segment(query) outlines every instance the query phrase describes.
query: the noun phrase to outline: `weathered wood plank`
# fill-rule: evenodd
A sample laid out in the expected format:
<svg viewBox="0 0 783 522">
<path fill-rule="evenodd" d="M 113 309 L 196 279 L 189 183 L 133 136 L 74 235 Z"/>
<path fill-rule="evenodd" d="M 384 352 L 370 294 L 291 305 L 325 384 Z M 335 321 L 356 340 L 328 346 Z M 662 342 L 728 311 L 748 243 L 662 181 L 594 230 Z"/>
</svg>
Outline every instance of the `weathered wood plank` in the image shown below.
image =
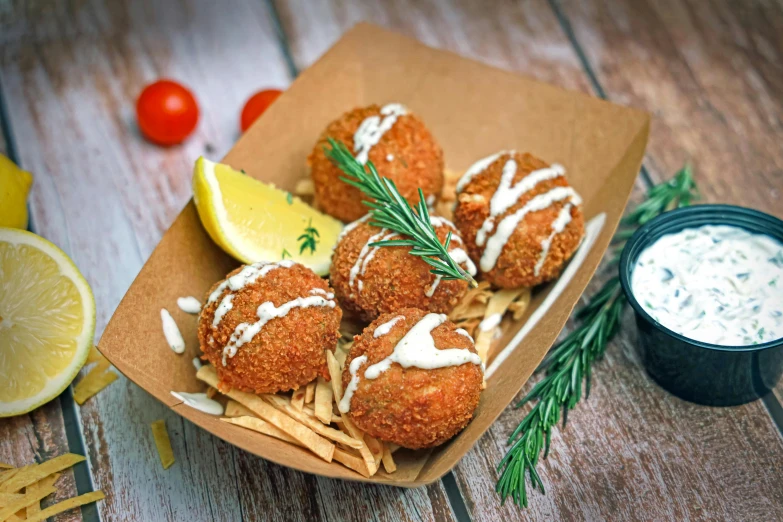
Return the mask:
<svg viewBox="0 0 783 522">
<path fill-rule="evenodd" d="M 35 17 L 20 16 L 4 35 L 0 71 L 23 166 L 38 175 L 30 203 L 39 232 L 62 246 L 79 265 L 95 291 L 98 309 L 98 334 L 165 229 L 190 196 L 191 163 L 200 154 L 219 159 L 238 137 L 238 115 L 246 98 L 258 88 L 287 85 L 290 80 L 263 2 L 235 2 L 229 10 L 211 2 L 92 2 L 51 8 Z M 123 378 L 81 408 L 81 420 L 95 486 L 108 493 L 99 510 L 105 520 L 210 520 L 325 519 L 338 512 L 341 518 L 358 520 L 375 511 L 385 518 L 428 519 L 451 516 L 442 485 L 400 494 L 393 490 L 322 480 L 265 462 L 228 445 L 185 422 Z M 196 133 L 183 145 L 165 150 L 146 143 L 138 136 L 134 114 L 135 97 L 145 84 L 164 75 L 188 84 L 200 102 L 201 120 Z M 178 463 L 167 471 L 161 469 L 148 426 L 158 418 L 166 419 Z M 348 509 L 333 498 L 353 498 Z"/>
<path fill-rule="evenodd" d="M 551 457 L 539 467 L 549 494 L 532 493 L 530 509 L 522 512 L 509 503 L 501 507 L 494 490 L 495 466 L 506 450 L 505 439 L 525 412 L 507 410 L 454 471 L 474 519 L 602 519 L 610 515 L 617 519 L 712 519 L 781 516 L 776 501 L 781 485 L 764 465 L 765 460 L 781 457 L 780 437 L 760 403 L 729 409 L 710 409 L 684 403 L 660 390 L 645 374 L 635 353 L 632 321 L 627 316 L 625 334 L 611 345 L 606 358 L 596 369 L 593 395 L 570 416 L 568 429 L 555 433 Z M 570 88 L 589 90 L 589 83 L 577 57 L 549 6 L 543 2 L 501 3 L 488 10 L 485 4 L 467 1 L 395 2 L 330 2 L 304 9 L 302 2 L 281 1 L 277 4 L 296 64 L 301 68 L 315 60 L 346 28 L 363 19 L 401 31 L 434 46 L 441 47 Z M 676 157 L 665 164 L 648 159 L 659 180 L 681 166 Z M 768 483 L 759 490 L 742 482 L 753 473 L 761 474 Z M 665 149 L 665 145 L 653 142 L 654 149 Z M 620 95 L 617 101 L 632 103 Z M 649 107 L 662 109 L 664 102 Z M 609 42 L 606 53 L 616 46 Z"/>
</svg>

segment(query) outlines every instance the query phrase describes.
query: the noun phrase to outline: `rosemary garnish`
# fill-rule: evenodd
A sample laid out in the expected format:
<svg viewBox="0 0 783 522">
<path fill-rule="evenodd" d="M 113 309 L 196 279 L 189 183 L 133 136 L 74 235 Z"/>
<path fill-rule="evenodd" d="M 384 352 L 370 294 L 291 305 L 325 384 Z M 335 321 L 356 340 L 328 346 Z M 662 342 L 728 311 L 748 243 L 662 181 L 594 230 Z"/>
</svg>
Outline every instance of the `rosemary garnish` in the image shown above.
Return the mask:
<svg viewBox="0 0 783 522">
<path fill-rule="evenodd" d="M 312 226 L 312 219 L 310 219 L 308 226 L 304 228 L 304 233 L 297 238 L 297 241 L 301 241 L 300 250 L 301 255 L 306 249 L 310 249 L 310 253 L 312 254 L 316 251 L 316 246 L 319 241 L 320 236 L 318 230 Z"/>
<path fill-rule="evenodd" d="M 608 343 L 619 330 L 621 313 L 626 301 L 618 277 L 614 275 L 574 316 L 581 323 L 550 351 L 538 371 L 546 374 L 515 407 L 520 407 L 530 402 L 536 403 L 507 440 L 511 446 L 497 468 L 500 475 L 495 489 L 504 501 L 510 496 L 517 505 L 527 507 L 528 502 L 526 482 L 528 477 L 533 488 L 540 488 L 544 494 L 544 485 L 535 469 L 543 450 L 543 459 L 548 455 L 552 429 L 558 422 L 562 413 L 564 428 L 566 424 L 568 411 L 574 408 L 582 397 L 582 386 L 584 382 L 586 398 L 590 394 L 592 363 L 603 356 Z M 698 195 L 690 167 L 686 165 L 669 181 L 653 186 L 648 192 L 646 199 L 632 210 L 621 222 L 621 230 L 616 233 L 612 243 L 618 246 L 630 237 L 637 227 L 667 210 L 689 205 Z M 620 247 L 611 262 L 619 260 Z"/>
<path fill-rule="evenodd" d="M 372 162 L 368 161 L 366 168 L 357 161 L 343 143 L 328 138 L 330 148 L 325 148 L 325 153 L 346 175 L 341 180 L 357 188 L 374 201 L 362 201 L 369 207 L 372 218 L 370 224 L 388 229 L 408 237 L 408 239 L 390 240 L 375 242 L 370 246 L 411 246 L 410 254 L 419 256 L 432 267 L 431 272 L 445 280 L 459 279 L 467 281 L 472 288 L 477 286 L 476 281 L 452 259 L 448 252 L 451 236 L 450 230 L 444 244 L 440 242 L 431 223 L 423 192 L 419 189 L 419 201 L 414 210 L 406 200 L 401 196 L 392 180 L 380 177 Z"/>
<path fill-rule="evenodd" d="M 290 252 L 287 251 L 287 249 L 283 248 L 282 252 L 281 259 L 285 261 L 286 257 L 290 258 L 292 257 L 290 253 Z"/>
</svg>

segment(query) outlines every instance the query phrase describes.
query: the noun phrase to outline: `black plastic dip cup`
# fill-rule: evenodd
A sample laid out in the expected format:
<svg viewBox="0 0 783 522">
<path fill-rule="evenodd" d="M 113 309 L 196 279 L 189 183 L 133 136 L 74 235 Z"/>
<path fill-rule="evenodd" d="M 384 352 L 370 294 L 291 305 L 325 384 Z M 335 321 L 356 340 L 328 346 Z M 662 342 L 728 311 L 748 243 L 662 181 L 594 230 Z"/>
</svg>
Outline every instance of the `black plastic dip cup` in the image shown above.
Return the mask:
<svg viewBox="0 0 783 522">
<path fill-rule="evenodd" d="M 649 246 L 662 236 L 675 233 L 687 228 L 695 228 L 707 225 L 726 225 L 740 227 L 753 233 L 766 235 L 783 242 L 783 221 L 772 216 L 750 209 L 727 205 L 696 205 L 667 212 L 655 218 L 639 228 L 624 246 L 619 267 L 621 284 L 630 304 L 633 308 L 639 333 L 638 344 L 647 373 L 662 387 L 681 398 L 696 403 L 717 406 L 725 406 L 742 404 L 764 396 L 775 386 L 783 372 L 783 338 L 752 346 L 723 346 L 697 341 L 676 333 L 657 322 L 644 310 L 632 293 L 631 277 L 639 255 Z"/>
</svg>

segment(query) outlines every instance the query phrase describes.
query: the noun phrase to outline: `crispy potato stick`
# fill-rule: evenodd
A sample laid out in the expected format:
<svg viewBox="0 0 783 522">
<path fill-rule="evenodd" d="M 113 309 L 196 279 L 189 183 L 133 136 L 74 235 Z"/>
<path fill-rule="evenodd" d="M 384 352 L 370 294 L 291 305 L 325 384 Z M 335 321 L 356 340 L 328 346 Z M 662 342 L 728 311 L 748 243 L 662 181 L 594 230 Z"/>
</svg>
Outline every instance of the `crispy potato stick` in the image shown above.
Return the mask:
<svg viewBox="0 0 783 522">
<path fill-rule="evenodd" d="M 301 196 L 314 196 L 314 186 L 313 182 L 311 178 L 303 178 L 297 182 L 296 186 L 294 191 L 296 195 Z"/>
<path fill-rule="evenodd" d="M 84 456 L 68 453 L 40 464 L 28 466 L 21 468 L 15 476 L 4 482 L 0 486 L 0 492 L 14 493 L 29 485 L 42 479 L 47 476 L 65 469 L 85 460 Z"/>
<path fill-rule="evenodd" d="M 74 386 L 73 397 L 76 402 L 80 405 L 95 395 L 118 378 L 117 374 L 108 370 L 109 362 L 104 357 L 94 368 L 90 370 L 82 380 Z"/>
<path fill-rule="evenodd" d="M 316 381 L 312 381 L 306 386 L 305 397 L 305 404 L 309 404 L 313 402 L 315 393 Z"/>
<path fill-rule="evenodd" d="M 514 289 L 503 289 L 493 294 L 488 302 L 484 317 L 484 321 L 479 326 L 475 341 L 475 347 L 482 360 L 486 365 L 489 348 L 502 318 L 509 306 L 525 289 L 521 288 Z M 481 326 L 484 324 L 488 324 L 488 326 Z"/>
<path fill-rule="evenodd" d="M 330 424 L 332 417 L 332 409 L 333 391 L 332 387 L 323 377 L 319 376 L 316 383 L 314 407 L 315 416 L 322 422 L 325 424 Z"/>
<path fill-rule="evenodd" d="M 229 418 L 222 418 L 219 420 L 232 424 L 261 433 L 265 434 L 301 447 L 304 447 L 304 445 L 280 429 L 254 416 L 239 416 L 241 417 Z"/>
<path fill-rule="evenodd" d="M 343 421 L 344 427 L 354 439 L 362 441 L 362 445 L 359 449 L 360 454 L 365 462 L 370 476 L 374 475 L 377 470 L 374 456 L 364 442 L 362 433 L 350 420 L 347 415 L 341 413 L 341 417 Z M 332 388 L 334 396 L 334 402 L 337 403 L 341 400 L 343 391 L 341 377 L 341 369 L 340 364 L 331 352 L 327 350 L 327 365 L 330 373 Z"/>
<path fill-rule="evenodd" d="M 17 512 L 24 509 L 28 506 L 37 502 L 50 494 L 55 492 L 55 487 L 50 487 L 48 488 L 40 488 L 32 493 L 26 494 L 21 498 L 8 504 L 4 507 L 0 509 L 0 521 L 4 521 Z"/>
<path fill-rule="evenodd" d="M 340 431 L 325 425 L 316 419 L 311 418 L 301 412 L 296 410 L 294 406 L 286 400 L 287 398 L 271 394 L 267 394 L 262 397 L 279 410 L 287 414 L 296 420 L 308 426 L 320 435 L 336 442 L 339 442 L 349 447 L 358 449 L 362 446 L 362 442 L 346 435 Z"/>
<path fill-rule="evenodd" d="M 305 400 L 305 396 L 306 392 L 305 388 L 300 387 L 292 393 L 291 404 L 297 411 L 301 412 L 303 408 Z"/>
<path fill-rule="evenodd" d="M 233 400 L 229 400 L 226 405 L 224 415 L 227 417 L 237 417 L 248 416 L 255 417 L 255 414 L 248 409 L 237 402 Z"/>
<path fill-rule="evenodd" d="M 151 427 L 154 440 L 161 463 L 164 469 L 168 469 L 175 461 L 174 453 L 172 448 L 164 419 L 160 419 L 151 423 Z"/>
<path fill-rule="evenodd" d="M 259 397 L 254 395 L 236 390 L 230 390 L 226 395 L 248 408 L 262 419 L 277 427 L 301 442 L 314 453 L 328 462 L 331 462 L 335 447 L 333 443 L 318 435 L 311 429 L 282 413 Z M 197 378 L 215 388 L 219 382 L 214 367 L 205 365 L 197 373 Z"/>
<path fill-rule="evenodd" d="M 59 513 L 90 503 L 106 498 L 102 491 L 95 491 L 68 499 L 53 505 L 41 511 L 33 517 L 28 517 L 25 522 L 41 522 Z"/>
<path fill-rule="evenodd" d="M 384 469 L 387 473 L 391 473 L 395 472 L 397 468 L 392 455 L 392 452 L 388 443 L 384 444 L 382 460 L 383 465 Z"/>
<path fill-rule="evenodd" d="M 508 309 L 513 315 L 513 319 L 516 321 L 520 319 L 528 307 L 530 303 L 531 297 L 531 289 L 527 288 L 516 298 L 516 300 L 509 305 Z"/>
<path fill-rule="evenodd" d="M 336 461 L 368 478 L 371 476 L 363 459 L 345 450 L 336 447 L 334 458 Z"/>
</svg>

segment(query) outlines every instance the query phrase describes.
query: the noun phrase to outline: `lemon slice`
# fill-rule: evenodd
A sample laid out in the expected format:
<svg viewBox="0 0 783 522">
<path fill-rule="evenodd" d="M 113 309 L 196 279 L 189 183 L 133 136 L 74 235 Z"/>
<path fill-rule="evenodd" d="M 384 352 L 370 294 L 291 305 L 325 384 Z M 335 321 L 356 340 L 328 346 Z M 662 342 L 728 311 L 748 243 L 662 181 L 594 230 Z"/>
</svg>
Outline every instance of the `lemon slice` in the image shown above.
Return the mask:
<svg viewBox="0 0 783 522">
<path fill-rule="evenodd" d="M 16 229 L 0 228 L 0 384 L 0 418 L 25 413 L 56 397 L 69 385 L 85 362 L 92 345 L 95 325 L 95 305 L 91 289 L 69 257 L 50 242 L 32 233 Z"/>
<path fill-rule="evenodd" d="M 212 162 L 202 157 L 196 161 L 193 180 L 194 199 L 202 223 L 212 239 L 226 252 L 244 263 L 290 259 L 307 266 L 320 275 L 326 275 L 329 270 L 331 255 L 342 227 L 342 223 L 316 210 L 291 194 L 254 179 L 223 164 Z"/>
</svg>

